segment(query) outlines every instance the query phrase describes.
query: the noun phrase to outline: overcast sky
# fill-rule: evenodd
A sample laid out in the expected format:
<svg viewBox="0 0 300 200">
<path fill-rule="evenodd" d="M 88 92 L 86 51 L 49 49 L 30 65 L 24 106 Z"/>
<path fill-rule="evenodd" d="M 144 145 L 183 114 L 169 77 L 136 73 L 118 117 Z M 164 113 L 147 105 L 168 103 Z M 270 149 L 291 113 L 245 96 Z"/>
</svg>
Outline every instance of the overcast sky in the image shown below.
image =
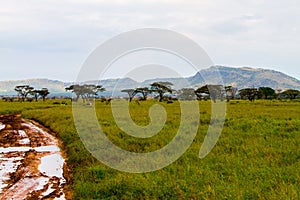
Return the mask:
<svg viewBox="0 0 300 200">
<path fill-rule="evenodd" d="M 0 2 L 0 65 L 1 69 L 0 80 L 35 78 L 46 78 L 67 81 L 75 81 L 81 66 L 91 52 L 103 42 L 121 33 L 135 29 L 152 27 L 159 28 L 164 28 L 178 32 L 187 36 L 204 48 L 215 64 L 229 66 L 241 67 L 245 66 L 267 68 L 281 71 L 300 79 L 300 0 L 283 1 L 279 0 L 194 0 L 187 1 L 175 0 L 121 0 L 117 1 L 93 0 L 10 0 Z"/>
</svg>

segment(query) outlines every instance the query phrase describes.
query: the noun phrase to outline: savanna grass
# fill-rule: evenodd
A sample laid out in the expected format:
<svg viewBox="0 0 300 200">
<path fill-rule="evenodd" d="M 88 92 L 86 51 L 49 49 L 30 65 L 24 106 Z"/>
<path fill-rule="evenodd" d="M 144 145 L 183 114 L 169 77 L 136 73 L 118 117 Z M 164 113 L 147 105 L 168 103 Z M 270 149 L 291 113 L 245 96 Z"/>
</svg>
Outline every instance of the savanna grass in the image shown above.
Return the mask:
<svg viewBox="0 0 300 200">
<path fill-rule="evenodd" d="M 198 154 L 210 122 L 211 101 L 199 101 L 200 111 L 200 127 L 192 145 L 182 157 L 169 166 L 161 170 L 149 173 L 137 174 L 123 173 L 110 168 L 93 158 L 83 145 L 77 133 L 73 120 L 71 102 L 66 105 L 53 105 L 51 100 L 45 102 L 12 102 L 0 102 L 0 114 L 8 113 L 12 114 L 21 113 L 23 117 L 33 119 L 52 129 L 63 142 L 63 149 L 68 157 L 68 163 L 72 170 L 74 199 L 295 199 L 299 198 L 300 186 L 300 115 L 300 102 L 258 101 L 252 103 L 245 101 L 232 101 L 227 104 L 227 114 L 224 128 L 217 144 L 210 154 L 203 159 L 199 159 Z M 112 142 L 124 149 L 135 152 L 147 152 L 159 149 L 168 143 L 177 133 L 180 116 L 180 109 L 178 101 L 172 104 L 160 103 L 166 110 L 168 115 L 165 127 L 154 137 L 146 139 L 137 139 L 127 135 L 115 123 L 110 106 L 96 101 L 95 105 L 99 123 L 106 134 Z M 139 105 L 134 102 L 130 103 L 130 113 L 134 121 L 140 125 L 146 125 L 149 121 L 148 110 L 156 101 L 145 101 Z"/>
</svg>

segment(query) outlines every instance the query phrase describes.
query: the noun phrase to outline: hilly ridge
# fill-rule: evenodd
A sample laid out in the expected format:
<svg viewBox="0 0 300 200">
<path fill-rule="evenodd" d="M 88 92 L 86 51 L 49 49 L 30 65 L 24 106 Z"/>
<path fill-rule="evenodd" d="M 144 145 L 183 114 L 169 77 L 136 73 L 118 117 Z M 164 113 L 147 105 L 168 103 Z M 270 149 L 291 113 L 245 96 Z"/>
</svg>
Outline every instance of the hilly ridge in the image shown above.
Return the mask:
<svg viewBox="0 0 300 200">
<path fill-rule="evenodd" d="M 295 89 L 300 90 L 300 81 L 281 72 L 273 70 L 258 68 L 242 67 L 244 68 L 236 68 L 221 66 L 214 66 L 202 70 L 193 76 L 185 78 L 161 78 L 146 80 L 142 82 L 138 82 L 130 78 L 114 79 L 109 79 L 98 81 L 86 81 L 85 84 L 101 84 L 108 90 L 102 94 L 106 96 L 116 96 L 121 95 L 120 91 L 123 89 L 147 86 L 153 82 L 158 81 L 168 81 L 174 83 L 174 89 L 179 89 L 185 87 L 198 87 L 204 84 L 218 84 L 231 85 L 239 88 L 240 89 L 250 87 L 263 87 L 261 86 L 270 87 L 276 89 Z M 38 89 L 45 87 L 49 89 L 52 95 L 59 94 L 65 94 L 65 88 L 73 83 L 69 82 L 64 82 L 56 80 L 42 79 L 28 79 L 25 80 L 0 81 L 0 95 L 10 95 L 15 94 L 14 87 L 17 85 L 28 84 Z M 223 78 L 223 83 L 219 83 L 215 80 L 218 73 Z M 206 82 L 205 83 L 203 77 L 205 77 Z"/>
</svg>

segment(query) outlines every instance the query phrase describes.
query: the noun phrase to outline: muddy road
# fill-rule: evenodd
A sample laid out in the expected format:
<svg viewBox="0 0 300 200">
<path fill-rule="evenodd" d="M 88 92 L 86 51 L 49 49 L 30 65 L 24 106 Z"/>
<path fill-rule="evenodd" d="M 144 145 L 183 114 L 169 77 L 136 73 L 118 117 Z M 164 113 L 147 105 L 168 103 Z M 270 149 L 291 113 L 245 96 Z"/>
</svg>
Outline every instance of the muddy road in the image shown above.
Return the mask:
<svg viewBox="0 0 300 200">
<path fill-rule="evenodd" d="M 33 121 L 23 119 L 16 115 L 1 115 L 0 118 L 0 199 L 69 199 L 68 185 L 69 173 L 65 160 L 65 156 L 62 155 L 59 148 L 60 144 L 59 141 L 50 130 Z"/>
</svg>

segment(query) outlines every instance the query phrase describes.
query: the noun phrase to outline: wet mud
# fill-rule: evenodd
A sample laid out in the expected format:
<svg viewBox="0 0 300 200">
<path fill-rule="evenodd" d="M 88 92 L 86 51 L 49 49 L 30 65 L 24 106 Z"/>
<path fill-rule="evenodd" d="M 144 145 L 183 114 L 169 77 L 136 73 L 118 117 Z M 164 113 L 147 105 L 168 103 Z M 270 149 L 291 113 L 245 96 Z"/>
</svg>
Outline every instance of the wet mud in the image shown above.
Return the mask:
<svg viewBox="0 0 300 200">
<path fill-rule="evenodd" d="M 52 132 L 34 121 L 22 119 L 19 115 L 1 115 L 0 118 L 0 200 L 13 199 L 69 199 L 68 185 L 70 177 L 68 168 L 66 164 L 66 158 L 60 150 L 59 147 L 61 145 L 59 141 Z"/>
</svg>

